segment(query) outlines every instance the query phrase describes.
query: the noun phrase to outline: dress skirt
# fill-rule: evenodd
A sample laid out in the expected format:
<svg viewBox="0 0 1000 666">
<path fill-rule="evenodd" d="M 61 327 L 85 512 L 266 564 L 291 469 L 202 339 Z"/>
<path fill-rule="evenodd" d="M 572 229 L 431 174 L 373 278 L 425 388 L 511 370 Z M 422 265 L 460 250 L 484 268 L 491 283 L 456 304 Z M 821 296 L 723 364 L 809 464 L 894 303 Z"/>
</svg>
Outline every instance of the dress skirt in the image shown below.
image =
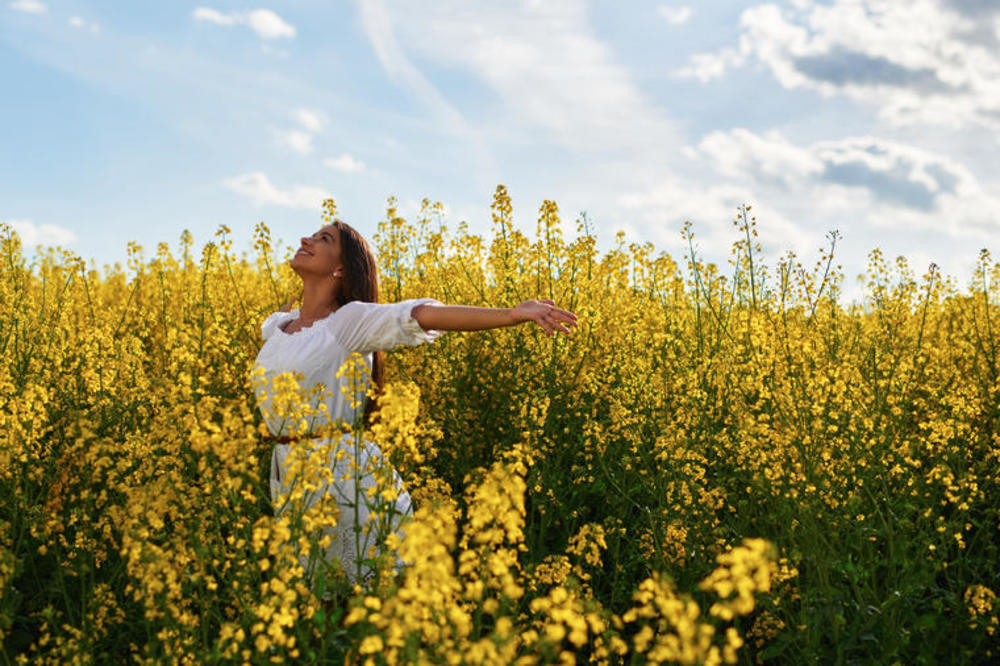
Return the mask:
<svg viewBox="0 0 1000 666">
<path fill-rule="evenodd" d="M 270 490 L 275 515 L 279 517 L 287 510 L 303 511 L 315 505 L 325 496 L 333 500 L 341 513 L 334 528 L 324 526 L 316 538 L 329 533 L 333 538 L 321 557 L 329 563 L 335 558 L 339 559 L 351 584 L 358 582 L 358 559 L 359 545 L 362 559 L 367 556 L 370 546 L 376 543 L 376 533 L 395 532 L 402 539 L 405 535 L 402 527 L 412 516 L 411 499 L 396 471 L 388 466 L 376 444 L 366 439 L 356 442 L 354 434 L 346 433 L 336 437 L 305 439 L 274 445 L 271 461 Z M 393 498 L 368 497 L 376 484 L 375 467 L 382 465 L 381 477 L 387 479 L 390 472 L 393 486 L 398 494 Z M 311 580 L 320 564 L 309 562 L 308 552 L 299 553 L 299 561 Z M 367 535 L 363 529 L 373 517 L 377 502 L 383 505 L 382 517 L 374 516 L 380 525 L 370 524 Z M 307 491 L 299 498 L 293 499 L 290 492 L 298 488 Z M 362 565 L 360 575 L 365 578 L 372 573 L 368 565 Z M 328 472 L 317 469 L 320 465 L 332 469 L 332 481 Z M 400 569 L 406 564 L 397 557 L 396 565 Z M 292 456 L 293 447 L 299 447 Z M 379 490 L 384 492 L 386 484 Z"/>
</svg>

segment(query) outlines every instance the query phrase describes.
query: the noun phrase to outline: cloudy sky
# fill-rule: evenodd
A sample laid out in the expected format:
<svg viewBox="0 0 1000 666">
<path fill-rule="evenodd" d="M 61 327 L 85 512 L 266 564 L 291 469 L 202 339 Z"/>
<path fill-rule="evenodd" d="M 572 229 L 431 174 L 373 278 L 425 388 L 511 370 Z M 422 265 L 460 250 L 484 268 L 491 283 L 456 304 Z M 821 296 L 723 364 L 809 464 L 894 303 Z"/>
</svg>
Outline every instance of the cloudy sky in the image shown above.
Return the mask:
<svg viewBox="0 0 1000 666">
<path fill-rule="evenodd" d="M 532 233 L 543 200 L 555 200 L 569 232 L 583 210 L 596 227 L 602 250 L 611 247 L 618 230 L 681 258 L 683 221 L 693 221 L 699 249 L 710 260 L 725 262 L 736 233 L 731 223 L 741 202 L 752 203 L 766 255 L 773 260 L 789 249 L 812 265 L 830 229 L 842 234 L 837 250 L 851 295 L 871 249 L 907 257 L 919 277 L 932 260 L 963 284 L 982 246 L 1000 255 L 1000 5 L 996 0 L 798 0 L 782 3 L 705 0 L 699 3 L 550 0 L 511 2 L 364 0 L 337 2 L 115 2 L 0 0 L 0 220 L 14 227 L 29 244 L 58 244 L 100 265 L 125 260 L 128 240 L 140 242 L 151 258 L 159 241 L 176 248 L 182 229 L 191 229 L 200 248 L 223 223 L 232 228 L 235 248 L 249 250 L 253 226 L 262 219 L 288 245 L 320 226 L 322 198 L 333 195 L 343 218 L 370 237 L 393 195 L 408 218 L 424 197 L 444 204 L 451 229 L 464 219 L 475 232 L 489 234 L 492 194 L 500 182 L 511 192 L 516 224 Z"/>
</svg>

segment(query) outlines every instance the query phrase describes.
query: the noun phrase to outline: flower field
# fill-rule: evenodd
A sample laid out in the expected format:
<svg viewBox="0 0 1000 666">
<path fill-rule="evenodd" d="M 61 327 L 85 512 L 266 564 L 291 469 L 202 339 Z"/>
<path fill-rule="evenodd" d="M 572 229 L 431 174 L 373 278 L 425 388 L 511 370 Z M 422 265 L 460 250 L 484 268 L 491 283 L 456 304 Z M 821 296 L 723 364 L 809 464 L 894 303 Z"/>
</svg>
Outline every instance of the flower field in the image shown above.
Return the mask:
<svg viewBox="0 0 1000 666">
<path fill-rule="evenodd" d="M 871 251 L 863 307 L 841 304 L 834 234 L 813 265 L 787 253 L 774 267 L 763 264 L 754 220 L 745 208 L 734 223 L 731 265 L 726 270 L 700 260 L 690 224 L 688 256 L 675 257 L 623 241 L 602 255 L 585 217 L 573 239 L 565 237 L 555 202 L 543 202 L 532 235 L 517 228 L 505 187 L 494 195 L 492 239 L 444 227 L 439 203 L 411 222 L 400 217 L 392 198 L 376 237 L 383 303 L 429 295 L 445 303 L 510 307 L 528 298 L 550 298 L 580 318 L 571 335 L 549 336 L 532 324 L 479 332 L 446 332 L 433 343 L 387 352 L 387 387 L 375 425 L 355 424 L 355 437 L 375 440 L 404 479 L 416 508 L 405 539 L 383 538 L 376 523 L 365 528 L 382 547 L 371 552 L 378 573 L 354 588 L 337 568 L 317 562 L 316 526 L 349 517 L 322 503 L 275 517 L 268 490 L 271 446 L 254 400 L 252 368 L 264 318 L 296 294 L 300 280 L 277 252 L 265 223 L 257 224 L 253 254 L 235 255 L 225 226 L 200 250 L 185 231 L 175 252 L 160 242 L 152 259 L 130 242 L 128 267 L 98 271 L 69 252 L 49 248 L 31 265 L 11 228 L 0 228 L 0 640 L 5 663 L 645 664 L 650 663 L 989 663 L 1000 653 L 1000 267 L 983 249 L 972 284 L 960 287 L 933 266 L 923 275 Z M 294 423 L 309 420 L 307 401 L 290 380 L 273 387 Z M 298 499 L 315 487 L 324 471 L 304 458 Z M 394 498 L 387 482 L 369 498 L 377 505 Z M 328 199 L 323 220 L 337 212 Z"/>
</svg>

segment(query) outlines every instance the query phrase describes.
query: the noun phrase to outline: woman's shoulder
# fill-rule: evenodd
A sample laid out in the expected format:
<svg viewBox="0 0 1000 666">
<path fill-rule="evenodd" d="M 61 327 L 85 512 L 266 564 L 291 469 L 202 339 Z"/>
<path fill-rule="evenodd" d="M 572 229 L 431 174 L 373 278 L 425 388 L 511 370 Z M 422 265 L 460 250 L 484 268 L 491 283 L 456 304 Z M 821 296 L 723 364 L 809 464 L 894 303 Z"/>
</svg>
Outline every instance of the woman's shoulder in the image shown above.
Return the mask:
<svg viewBox="0 0 1000 666">
<path fill-rule="evenodd" d="M 287 320 L 294 318 L 296 315 L 296 311 L 285 311 L 279 310 L 271 313 L 265 318 L 261 324 L 261 331 L 262 339 L 266 341 L 275 331 L 279 326 Z"/>
<path fill-rule="evenodd" d="M 338 308 L 334 313 L 339 314 L 346 312 L 359 311 L 376 304 L 374 303 L 358 300 L 352 300 L 338 307 Z"/>
<path fill-rule="evenodd" d="M 352 300 L 340 306 L 333 314 L 331 318 L 331 322 L 339 324 L 348 324 L 352 322 L 357 323 L 363 321 L 390 311 L 395 304 L 374 302 L 359 300 Z"/>
</svg>

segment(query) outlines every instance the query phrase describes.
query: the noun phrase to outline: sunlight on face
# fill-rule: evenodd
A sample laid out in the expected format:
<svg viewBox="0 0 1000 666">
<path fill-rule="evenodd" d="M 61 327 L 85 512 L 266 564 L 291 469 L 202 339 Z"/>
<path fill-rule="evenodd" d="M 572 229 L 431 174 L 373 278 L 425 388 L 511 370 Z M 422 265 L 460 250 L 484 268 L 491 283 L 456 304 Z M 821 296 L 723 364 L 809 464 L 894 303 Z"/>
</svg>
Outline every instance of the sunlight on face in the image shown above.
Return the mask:
<svg viewBox="0 0 1000 666">
<path fill-rule="evenodd" d="M 299 249 L 292 258 L 290 262 L 291 267 L 298 273 L 306 272 L 327 275 L 332 274 L 341 265 L 341 231 L 333 225 L 327 225 L 309 236 L 301 236 Z"/>
</svg>

